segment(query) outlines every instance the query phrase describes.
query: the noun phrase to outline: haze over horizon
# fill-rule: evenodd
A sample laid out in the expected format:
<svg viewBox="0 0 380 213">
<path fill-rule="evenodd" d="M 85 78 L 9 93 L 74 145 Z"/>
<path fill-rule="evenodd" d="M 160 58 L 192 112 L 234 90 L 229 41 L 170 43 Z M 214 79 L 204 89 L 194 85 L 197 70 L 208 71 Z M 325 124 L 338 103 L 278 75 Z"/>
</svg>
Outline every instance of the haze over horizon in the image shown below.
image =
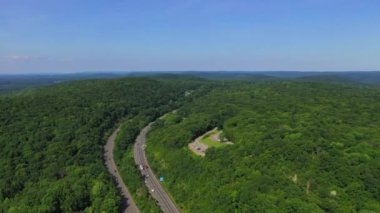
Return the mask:
<svg viewBox="0 0 380 213">
<path fill-rule="evenodd" d="M 373 0 L 358 1 L 350 0 L 291 0 L 277 1 L 241 0 L 229 1 L 225 0 L 185 1 L 164 0 L 158 2 L 121 0 L 117 1 L 89 0 L 76 1 L 72 0 L 62 1 L 34 0 L 29 1 L 13 0 L 0 0 L 0 73 L 27 73 L 31 72 L 50 73 L 118 70 L 123 71 L 272 71 L 280 70 L 299 71 L 380 71 L 380 12 L 380 2 Z"/>
</svg>

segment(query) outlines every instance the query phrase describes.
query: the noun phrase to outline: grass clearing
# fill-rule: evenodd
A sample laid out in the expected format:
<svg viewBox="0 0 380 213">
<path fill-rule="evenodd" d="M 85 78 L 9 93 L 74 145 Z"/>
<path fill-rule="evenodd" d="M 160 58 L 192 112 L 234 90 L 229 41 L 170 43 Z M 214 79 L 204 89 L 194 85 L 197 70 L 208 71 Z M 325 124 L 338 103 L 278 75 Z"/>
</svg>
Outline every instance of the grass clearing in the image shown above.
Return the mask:
<svg viewBox="0 0 380 213">
<path fill-rule="evenodd" d="M 202 137 L 200 141 L 200 143 L 202 143 L 208 146 L 209 147 L 214 147 L 216 148 L 226 146 L 226 144 L 221 142 L 219 138 L 219 137 L 222 132 L 222 131 L 219 130 L 215 128 L 215 129 L 210 132 Z"/>
</svg>

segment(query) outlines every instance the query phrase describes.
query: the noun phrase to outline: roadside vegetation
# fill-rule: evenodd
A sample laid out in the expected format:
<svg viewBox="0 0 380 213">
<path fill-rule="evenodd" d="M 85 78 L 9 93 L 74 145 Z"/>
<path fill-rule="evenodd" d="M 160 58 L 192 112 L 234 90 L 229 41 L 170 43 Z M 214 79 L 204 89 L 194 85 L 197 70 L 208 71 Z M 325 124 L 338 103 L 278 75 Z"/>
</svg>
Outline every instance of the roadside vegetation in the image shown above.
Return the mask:
<svg viewBox="0 0 380 213">
<path fill-rule="evenodd" d="M 254 84 L 233 82 L 217 88 L 209 93 L 178 109 L 176 113 L 157 121 L 148 135 L 147 155 L 150 163 L 157 175 L 166 177 L 164 184 L 184 212 L 364 212 L 380 212 L 380 130 L 380 90 L 376 88 L 368 88 L 335 84 L 290 82 L 271 82 Z M 207 149 L 205 157 L 195 156 L 187 147 L 190 142 L 216 127 L 217 126 L 234 145 Z"/>
<path fill-rule="evenodd" d="M 149 118 L 140 116 L 136 116 L 136 117 L 125 122 L 124 122 L 118 135 L 116 140 L 115 155 L 115 160 L 117 164 L 118 169 L 132 196 L 136 204 L 141 212 L 153 213 L 161 211 L 155 200 L 151 197 L 147 188 L 144 183 L 139 171 L 136 167 L 133 152 L 133 145 L 137 136 L 142 128 L 149 122 Z"/>
<path fill-rule="evenodd" d="M 150 114 L 143 111 L 137 116 L 131 119 L 124 121 L 116 140 L 116 144 L 114 152 L 118 169 L 122 177 L 141 212 L 153 213 L 157 212 L 161 212 L 161 210 L 150 194 L 144 182 L 144 179 L 141 175 L 141 173 L 135 164 L 133 151 L 133 147 L 135 140 L 141 129 L 151 122 L 157 120 L 161 115 L 161 119 L 165 118 L 170 119 L 172 116 L 172 111 L 182 105 L 187 104 L 194 99 L 207 93 L 214 85 L 210 84 L 208 85 L 203 85 L 193 92 L 191 96 L 185 96 L 177 98 L 176 101 L 162 106 L 163 108 L 171 110 L 162 111 L 158 114 Z"/>
</svg>

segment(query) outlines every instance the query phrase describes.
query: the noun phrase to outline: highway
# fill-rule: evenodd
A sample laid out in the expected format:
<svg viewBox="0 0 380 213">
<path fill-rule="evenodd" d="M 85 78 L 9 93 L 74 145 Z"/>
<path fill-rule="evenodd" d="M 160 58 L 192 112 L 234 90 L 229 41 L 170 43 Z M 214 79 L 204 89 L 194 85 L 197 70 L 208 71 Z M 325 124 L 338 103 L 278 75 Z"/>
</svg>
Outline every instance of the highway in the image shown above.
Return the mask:
<svg viewBox="0 0 380 213">
<path fill-rule="evenodd" d="M 132 197 L 122 179 L 119 173 L 116 165 L 114 159 L 113 152 L 115 144 L 115 140 L 118 132 L 119 132 L 120 128 L 116 129 L 108 139 L 107 143 L 104 147 L 104 156 L 105 164 L 109 172 L 113 177 L 113 178 L 118 190 L 120 193 L 122 197 L 122 205 L 120 211 L 120 212 L 127 213 L 139 213 L 139 211 L 135 203 L 132 198 Z"/>
<path fill-rule="evenodd" d="M 154 174 L 150 167 L 145 154 L 146 138 L 147 133 L 150 129 L 153 122 L 147 126 L 143 129 L 141 131 L 136 140 L 134 147 L 134 157 L 136 165 L 140 166 L 141 165 L 145 167 L 145 168 L 139 170 L 141 170 L 142 175 L 146 177 L 145 183 L 149 190 L 152 196 L 158 203 L 161 209 L 165 213 L 179 213 L 180 211 L 176 206 L 174 202 L 169 195 L 163 188 L 156 176 Z"/>
</svg>

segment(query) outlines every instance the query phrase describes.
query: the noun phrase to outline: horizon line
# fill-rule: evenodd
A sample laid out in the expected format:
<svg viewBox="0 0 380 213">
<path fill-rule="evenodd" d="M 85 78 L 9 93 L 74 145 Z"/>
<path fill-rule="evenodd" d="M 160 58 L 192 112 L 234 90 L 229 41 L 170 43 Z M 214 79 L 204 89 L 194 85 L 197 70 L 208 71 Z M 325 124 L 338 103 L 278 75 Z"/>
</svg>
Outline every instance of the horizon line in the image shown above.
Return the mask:
<svg viewBox="0 0 380 213">
<path fill-rule="evenodd" d="M 231 72 L 250 73 L 254 73 L 277 72 L 303 72 L 307 73 L 307 72 L 311 73 L 315 72 L 316 73 L 328 73 L 361 72 L 380 72 L 380 70 L 323 70 L 262 70 L 258 71 L 240 70 L 173 70 L 169 71 L 161 70 L 138 70 L 134 71 L 108 70 L 110 71 L 105 70 L 101 71 L 97 71 L 60 71 L 52 73 L 53 72 L 42 72 L 38 71 L 22 72 L 0 72 L 0 75 L 53 75 L 76 74 L 117 74 L 140 73 L 176 73 L 199 72 L 203 73 L 212 72 Z"/>
</svg>

